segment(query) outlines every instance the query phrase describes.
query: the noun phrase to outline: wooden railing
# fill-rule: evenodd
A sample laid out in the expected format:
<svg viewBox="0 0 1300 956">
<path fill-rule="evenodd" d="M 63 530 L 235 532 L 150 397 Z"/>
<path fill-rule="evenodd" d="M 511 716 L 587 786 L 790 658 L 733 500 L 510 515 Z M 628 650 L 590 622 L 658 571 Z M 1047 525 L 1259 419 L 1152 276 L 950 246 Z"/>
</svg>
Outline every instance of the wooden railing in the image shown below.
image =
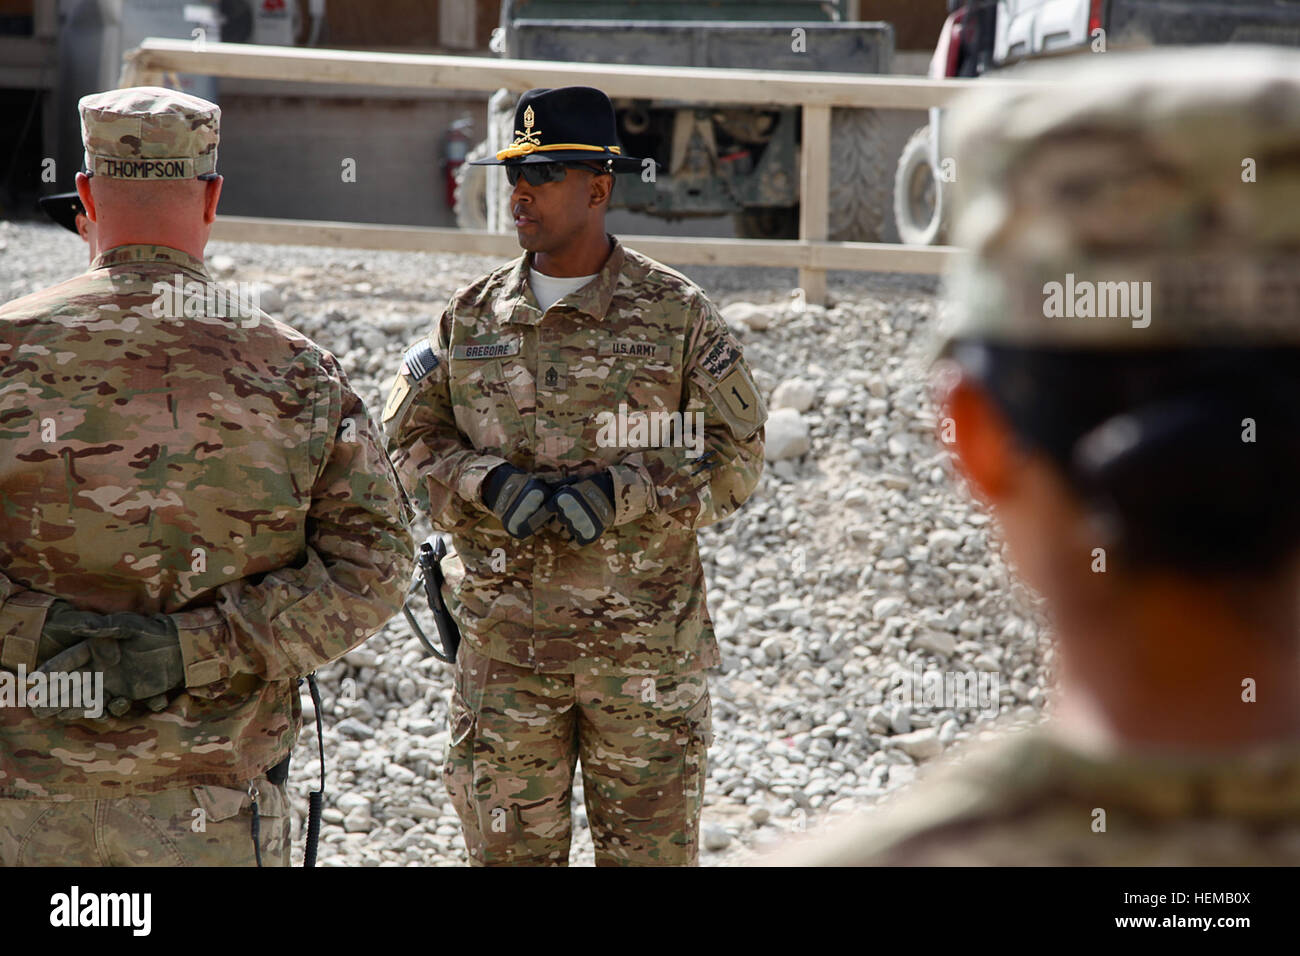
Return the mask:
<svg viewBox="0 0 1300 956">
<path fill-rule="evenodd" d="M 539 86 L 588 85 L 598 87 L 612 97 L 669 99 L 688 102 L 802 107 L 799 238 L 794 240 L 755 240 L 633 236 L 623 237 L 627 244 L 671 264 L 704 264 L 797 267 L 805 302 L 824 303 L 827 269 L 938 274 L 942 271 L 954 248 L 828 241 L 831 108 L 842 107 L 915 110 L 944 105 L 972 81 L 886 76 L 578 63 L 332 50 L 181 41 L 151 38 L 125 55 L 121 85 L 165 85 L 169 73 L 286 81 L 470 91 L 523 90 Z M 212 236 L 227 240 L 512 256 L 519 251 L 513 235 L 460 229 L 338 223 L 220 216 Z M 978 83 L 1009 82 L 984 79 Z"/>
</svg>

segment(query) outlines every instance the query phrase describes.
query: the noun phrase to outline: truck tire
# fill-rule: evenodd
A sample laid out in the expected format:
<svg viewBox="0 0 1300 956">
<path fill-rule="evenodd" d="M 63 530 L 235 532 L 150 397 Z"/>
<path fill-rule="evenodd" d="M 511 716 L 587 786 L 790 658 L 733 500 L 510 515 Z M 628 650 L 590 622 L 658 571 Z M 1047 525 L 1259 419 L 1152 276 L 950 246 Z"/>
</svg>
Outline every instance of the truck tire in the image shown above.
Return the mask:
<svg viewBox="0 0 1300 956">
<path fill-rule="evenodd" d="M 926 126 L 915 131 L 909 139 L 900 156 L 895 174 L 893 204 L 895 220 L 901 243 L 913 245 L 936 245 L 946 242 L 947 216 L 943 185 L 935 174 L 930 157 L 930 127 Z"/>
<path fill-rule="evenodd" d="M 737 237 L 747 239 L 798 239 L 798 207 L 751 207 L 733 215 L 734 226 Z"/>
<path fill-rule="evenodd" d="M 469 151 L 464 162 L 457 169 L 455 174 L 454 209 L 457 225 L 463 229 L 487 230 L 487 181 L 486 168 L 481 166 L 471 166 L 470 161 L 485 158 L 488 154 L 488 144 L 483 140 Z"/>
<path fill-rule="evenodd" d="M 892 183 L 886 171 L 889 167 L 890 152 L 879 112 L 875 110 L 852 108 L 833 108 L 830 140 L 829 239 L 836 241 L 885 241 L 891 199 Z"/>
<path fill-rule="evenodd" d="M 459 228 L 488 230 L 488 184 L 494 177 L 499 185 L 495 199 L 499 213 L 498 222 L 509 223 L 511 218 L 509 214 L 511 189 L 504 176 L 489 177 L 486 166 L 470 166 L 471 161 L 486 158 L 493 154 L 488 140 L 483 140 L 470 150 L 464 163 L 457 169 L 454 196 L 454 210 Z M 493 125 L 503 143 L 510 143 L 513 123 L 513 100 L 502 90 L 489 99 L 488 123 Z"/>
</svg>

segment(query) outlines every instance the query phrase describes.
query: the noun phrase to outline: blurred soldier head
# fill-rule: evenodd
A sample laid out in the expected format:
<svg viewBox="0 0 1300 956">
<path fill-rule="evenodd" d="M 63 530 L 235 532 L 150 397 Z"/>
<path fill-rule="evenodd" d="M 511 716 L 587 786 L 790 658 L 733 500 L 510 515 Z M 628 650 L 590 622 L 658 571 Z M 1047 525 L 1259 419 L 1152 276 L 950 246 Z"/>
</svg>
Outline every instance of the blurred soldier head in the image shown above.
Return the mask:
<svg viewBox="0 0 1300 956">
<path fill-rule="evenodd" d="M 77 192 L 73 191 L 42 197 L 38 200 L 40 207 L 55 222 L 79 236 L 87 243 L 89 250 L 89 257 L 92 262 L 96 255 L 95 226 L 86 215 L 84 206 Z"/>
<path fill-rule="evenodd" d="M 950 307 L 936 375 L 942 426 L 973 491 L 993 508 L 1018 571 L 1046 597 L 1060 640 L 1064 715 L 1089 713 L 1090 729 L 1154 743 L 1229 741 L 1248 719 L 1279 731 L 1300 727 L 1300 701 L 1279 699 L 1208 722 L 1212 701 L 1240 702 L 1244 677 L 1294 665 L 1300 628 L 1295 604 L 1300 525 L 1300 178 L 1300 56 L 1281 49 L 1235 47 L 1097 57 L 1024 77 L 1051 85 L 983 91 L 953 107 L 950 145 L 957 167 L 957 243 L 969 252 L 950 280 Z M 1200 700 L 1205 726 L 1196 710 L 1163 704 Z"/>
<path fill-rule="evenodd" d="M 587 87 L 569 87 L 556 89 L 538 88 L 522 94 L 515 109 L 515 141 L 492 158 L 474 162 L 480 165 L 503 165 L 512 188 L 511 207 L 519 243 L 526 251 L 550 254 L 591 238 L 604 240 L 604 220 L 616 172 L 640 170 L 640 161 L 623 155 L 618 142 L 616 120 L 612 103 L 602 91 Z"/>
<path fill-rule="evenodd" d="M 77 190 L 89 219 L 94 223 L 100 252 L 128 243 L 144 243 L 169 246 L 202 258 L 221 190 L 222 178 L 215 172 L 221 110 L 215 104 L 187 94 L 156 87 L 133 87 L 89 95 L 79 101 L 86 171 L 77 175 Z"/>
</svg>

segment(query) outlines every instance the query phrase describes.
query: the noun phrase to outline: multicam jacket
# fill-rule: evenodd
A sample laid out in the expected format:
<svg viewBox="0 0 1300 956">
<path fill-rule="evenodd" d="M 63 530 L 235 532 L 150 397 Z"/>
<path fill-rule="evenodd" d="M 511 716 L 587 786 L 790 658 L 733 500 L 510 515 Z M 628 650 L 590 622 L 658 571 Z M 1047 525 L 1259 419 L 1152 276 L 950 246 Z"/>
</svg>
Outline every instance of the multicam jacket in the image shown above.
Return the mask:
<svg viewBox="0 0 1300 956">
<path fill-rule="evenodd" d="M 383 415 L 398 472 L 435 527 L 451 534 L 464 576 L 452 565 L 453 607 L 465 640 L 482 654 L 542 672 L 685 672 L 719 662 L 694 530 L 734 513 L 751 493 L 762 471 L 765 410 L 735 338 L 701 290 L 683 276 L 611 240 L 611 254 L 595 280 L 542 312 L 527 280 L 530 258 L 521 257 L 457 292 L 426 339 L 409 349 Z M 594 543 L 582 549 L 554 521 L 528 540 L 514 540 L 480 499 L 484 476 L 503 461 L 550 481 L 610 469 L 616 497 L 613 525 Z"/>
<path fill-rule="evenodd" d="M 1097 755 L 1081 752 L 1049 728 L 1008 734 L 1003 739 L 968 745 L 960 763 L 951 758 L 909 791 L 803 845 L 793 844 L 761 863 L 792 866 L 1145 866 L 1300 865 L 1300 747 L 1295 742 L 1249 752 L 1199 756 L 1147 753 Z"/>
<path fill-rule="evenodd" d="M 181 638 L 187 683 L 163 712 L 67 721 L 37 718 L 27 706 L 0 706 L 0 797 L 99 797 L 193 785 L 238 787 L 288 755 L 302 720 L 295 680 L 358 645 L 399 609 L 410 577 L 413 550 L 399 487 L 372 421 L 332 355 L 264 313 L 225 308 L 202 262 L 172 248 L 131 245 L 100 254 L 85 274 L 0 308 L 0 626 L 0 680 L 35 668 L 45 608 L 58 597 L 86 610 L 172 614 Z"/>
</svg>

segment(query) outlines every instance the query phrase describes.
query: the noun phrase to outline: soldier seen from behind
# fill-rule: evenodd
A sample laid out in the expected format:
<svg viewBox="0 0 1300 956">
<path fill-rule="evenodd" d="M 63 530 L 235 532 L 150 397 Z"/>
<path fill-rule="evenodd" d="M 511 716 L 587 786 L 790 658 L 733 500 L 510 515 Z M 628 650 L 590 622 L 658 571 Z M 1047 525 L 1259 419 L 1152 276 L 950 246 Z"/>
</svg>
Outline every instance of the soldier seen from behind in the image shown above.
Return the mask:
<svg viewBox="0 0 1300 956">
<path fill-rule="evenodd" d="M 881 809 L 777 859 L 790 864 L 1179 865 L 1300 864 L 1300 603 L 1300 281 L 1300 56 L 1269 47 L 1107 56 L 1026 75 L 1047 85 L 985 92 L 954 105 L 953 145 L 962 202 L 958 239 L 970 251 L 951 288 L 953 310 L 936 376 L 940 415 L 970 489 L 992 509 L 1018 573 L 1045 598 L 1058 648 L 1057 697 L 1046 725 L 974 751 Z"/>
<path fill-rule="evenodd" d="M 284 778 L 302 717 L 297 680 L 360 644 L 400 608 L 412 568 L 412 546 L 399 484 L 367 412 L 331 354 L 213 281 L 202 260 L 222 184 L 216 166 L 220 109 L 202 99 L 160 88 L 128 88 L 83 97 L 80 106 L 87 172 L 77 178 L 80 199 L 96 230 L 97 256 L 81 276 L 0 307 L 0 524 L 0 663 L 10 684 L 38 677 L 49 692 L 0 702 L 0 865 L 288 865 L 290 814 Z"/>
</svg>

